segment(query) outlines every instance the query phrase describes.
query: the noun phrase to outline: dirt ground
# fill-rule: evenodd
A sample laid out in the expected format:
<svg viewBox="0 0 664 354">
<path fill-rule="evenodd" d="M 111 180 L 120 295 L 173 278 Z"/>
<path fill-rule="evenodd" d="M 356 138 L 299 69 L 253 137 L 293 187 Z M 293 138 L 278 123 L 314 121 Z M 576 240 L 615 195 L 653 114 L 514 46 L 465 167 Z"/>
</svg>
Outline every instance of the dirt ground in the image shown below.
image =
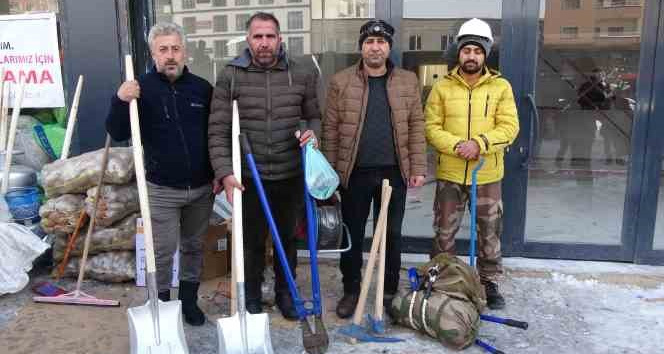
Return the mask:
<svg viewBox="0 0 664 354">
<path fill-rule="evenodd" d="M 660 353 L 664 337 L 664 268 L 592 262 L 547 262 L 518 259 L 505 261 L 507 270 L 501 286 L 507 300 L 507 308 L 490 314 L 527 321 L 531 324 L 527 331 L 484 322 L 479 337 L 507 353 L 616 353 L 643 354 Z M 144 304 L 146 295 L 145 290 L 128 283 L 111 285 L 87 280 L 82 288 L 97 297 L 120 300 L 121 307 L 111 308 L 42 304 L 32 303 L 30 286 L 19 293 L 0 297 L 0 352 L 10 354 L 46 353 L 51 354 L 100 353 L 127 353 L 129 348 L 126 308 Z M 371 343 L 351 345 L 338 330 L 349 322 L 337 318 L 333 311 L 342 291 L 340 275 L 336 267 L 337 260 L 324 259 L 320 268 L 325 307 L 324 317 L 331 343 L 327 353 L 454 353 L 432 339 L 404 328 L 390 326 L 388 334 L 406 340 L 400 343 L 388 344 Z M 215 319 L 229 314 L 229 300 L 224 296 L 226 279 L 220 278 L 205 282 L 201 287 L 199 303 L 208 317 L 208 322 L 200 327 L 184 326 L 190 353 L 218 353 Z M 272 304 L 271 284 L 264 285 L 266 304 L 265 309 L 269 313 L 272 343 L 276 353 L 303 353 L 299 323 L 284 320 Z M 298 269 L 298 283 L 308 284 L 307 259 L 301 259 Z M 467 353 L 484 353 L 481 348 L 474 346 L 463 351 Z M 46 279 L 46 274 L 33 274 L 32 282 Z M 72 290 L 74 283 L 70 279 L 59 284 Z M 266 277 L 269 284 L 273 277 L 268 270 Z M 310 292 L 301 285 L 305 294 Z"/>
</svg>

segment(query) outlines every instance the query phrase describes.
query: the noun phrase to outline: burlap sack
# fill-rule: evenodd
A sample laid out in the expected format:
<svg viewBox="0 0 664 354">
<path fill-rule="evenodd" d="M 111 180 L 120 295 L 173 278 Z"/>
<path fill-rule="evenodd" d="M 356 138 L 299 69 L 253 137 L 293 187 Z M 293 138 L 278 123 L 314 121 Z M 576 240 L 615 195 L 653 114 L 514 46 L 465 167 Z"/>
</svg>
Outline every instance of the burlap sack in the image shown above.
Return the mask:
<svg viewBox="0 0 664 354">
<path fill-rule="evenodd" d="M 94 254 L 112 251 L 135 250 L 136 220 L 140 214 L 135 213 L 108 228 L 99 228 L 95 227 L 95 231 L 91 235 L 89 254 Z M 59 236 L 55 238 L 53 246 L 53 258 L 58 262 L 63 259 L 68 240 L 68 236 Z M 86 230 L 82 230 L 74 245 L 70 254 L 72 256 L 80 256 L 82 253 L 84 241 L 87 234 L 87 227 Z"/>
<path fill-rule="evenodd" d="M 100 196 L 100 200 L 97 205 L 96 224 L 100 226 L 109 226 L 128 215 L 138 211 L 139 207 L 138 189 L 135 184 L 129 184 L 127 185 L 103 185 Z M 88 215 L 92 215 L 94 203 L 97 187 L 88 189 L 85 201 L 85 207 Z"/>
<path fill-rule="evenodd" d="M 100 172 L 100 167 L 103 154 L 103 149 L 101 149 L 64 160 L 58 160 L 44 166 L 42 170 L 42 185 L 48 198 L 52 198 L 63 194 L 74 193 L 85 193 L 88 189 L 97 185 Z M 134 170 L 133 157 L 131 148 L 124 147 L 110 148 L 109 155 L 108 166 L 104 176 L 104 182 L 110 184 L 126 184 L 134 177 Z"/>
</svg>

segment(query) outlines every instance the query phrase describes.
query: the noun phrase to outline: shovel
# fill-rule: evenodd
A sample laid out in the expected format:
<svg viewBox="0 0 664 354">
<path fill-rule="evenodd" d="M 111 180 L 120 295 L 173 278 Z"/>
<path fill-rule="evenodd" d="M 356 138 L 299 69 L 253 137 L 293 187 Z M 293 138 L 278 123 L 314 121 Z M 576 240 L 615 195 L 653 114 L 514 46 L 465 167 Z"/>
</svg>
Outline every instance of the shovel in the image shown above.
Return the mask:
<svg viewBox="0 0 664 354">
<path fill-rule="evenodd" d="M 146 264 L 146 279 L 148 295 L 148 300 L 145 305 L 129 308 L 128 313 L 130 340 L 130 353 L 135 354 L 159 354 L 163 353 L 176 354 L 188 353 L 182 322 L 181 302 L 177 300 L 165 302 L 158 300 L 157 294 L 156 269 L 150 210 L 143 158 L 143 153 L 138 115 L 137 99 L 130 101 L 130 119 L 133 155 L 138 189 L 141 214 L 144 224 Z M 134 80 L 134 73 L 131 55 L 126 55 L 125 61 L 126 80 Z"/>
<path fill-rule="evenodd" d="M 219 354 L 260 354 L 264 353 L 269 354 L 273 353 L 269 329 L 269 320 L 266 313 L 254 314 L 247 313 L 245 305 L 244 270 L 242 215 L 242 195 L 239 189 L 233 188 L 233 218 L 232 227 L 233 245 L 232 249 L 234 262 L 233 267 L 236 279 L 236 290 L 237 312 L 230 317 L 217 319 L 217 323 L 219 347 Z M 239 115 L 236 100 L 233 104 L 232 131 L 232 153 L 233 173 L 236 179 L 241 183 L 241 161 Z"/>
</svg>

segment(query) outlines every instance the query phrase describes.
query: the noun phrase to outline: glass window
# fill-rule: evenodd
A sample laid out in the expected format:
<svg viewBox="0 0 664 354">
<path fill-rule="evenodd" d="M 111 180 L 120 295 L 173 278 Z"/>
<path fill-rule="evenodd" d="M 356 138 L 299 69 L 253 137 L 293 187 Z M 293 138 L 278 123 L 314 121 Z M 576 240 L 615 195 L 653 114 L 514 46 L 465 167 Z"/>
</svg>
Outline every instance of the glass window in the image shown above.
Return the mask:
<svg viewBox="0 0 664 354">
<path fill-rule="evenodd" d="M 245 6 L 250 5 L 250 0 L 235 0 L 235 5 L 238 6 Z"/>
<path fill-rule="evenodd" d="M 241 32 L 245 32 L 246 30 L 246 23 L 249 19 L 251 15 L 249 14 L 237 14 L 236 17 L 236 25 L 235 27 L 236 31 Z"/>
<path fill-rule="evenodd" d="M 227 15 L 215 15 L 213 18 L 213 31 L 216 32 L 224 32 L 228 31 Z"/>
<path fill-rule="evenodd" d="M 288 43 L 287 47 L 288 49 L 288 53 L 293 56 L 302 56 L 304 53 L 304 38 L 302 37 L 289 37 L 288 39 Z"/>
<path fill-rule="evenodd" d="M 259 0 L 259 4 L 262 5 L 269 5 L 274 3 L 274 0 Z"/>
<path fill-rule="evenodd" d="M 553 1 L 547 1 L 540 22 L 541 39 L 537 67 L 535 98 L 540 120 L 535 159 L 529 166 L 526 233 L 526 242 L 585 243 L 607 245 L 620 244 L 628 167 L 631 151 L 631 131 L 634 112 L 636 78 L 639 70 L 640 40 L 639 36 L 610 38 L 606 31 L 609 26 L 622 26 L 629 19 L 641 21 L 644 8 L 584 8 L 584 16 L 571 16 Z M 568 28 L 565 39 L 561 29 Z"/>
<path fill-rule="evenodd" d="M 561 27 L 561 31 L 560 38 L 563 39 L 577 39 L 578 37 L 578 27 Z"/>
<path fill-rule="evenodd" d="M 225 0 L 213 0 L 213 6 L 218 7 L 223 7 L 227 6 L 227 1 Z"/>
<path fill-rule="evenodd" d="M 287 3 L 302 3 L 302 0 L 287 0 Z"/>
<path fill-rule="evenodd" d="M 183 0 L 182 3 L 182 8 L 185 9 L 194 9 L 195 7 L 195 1 L 193 0 Z"/>
<path fill-rule="evenodd" d="M 580 7 L 580 0 L 562 0 L 562 9 L 565 10 L 570 10 L 579 9 Z"/>
<path fill-rule="evenodd" d="M 416 50 L 421 50 L 422 46 L 421 35 L 417 34 L 418 35 L 411 35 L 409 38 L 409 50 L 413 51 Z"/>
<path fill-rule="evenodd" d="M 301 11 L 289 11 L 287 17 L 288 15 L 288 29 L 290 30 L 303 29 L 303 12 Z"/>
<path fill-rule="evenodd" d="M 184 17 L 182 20 L 182 25 L 185 35 L 188 34 L 192 34 L 196 33 L 196 17 Z"/>
<path fill-rule="evenodd" d="M 440 50 L 444 51 L 448 49 L 449 46 L 453 41 L 454 36 L 448 35 L 441 35 L 441 41 Z"/>
<path fill-rule="evenodd" d="M 214 43 L 214 55 L 215 59 L 222 59 L 228 56 L 228 41 L 226 40 L 215 40 Z"/>
</svg>

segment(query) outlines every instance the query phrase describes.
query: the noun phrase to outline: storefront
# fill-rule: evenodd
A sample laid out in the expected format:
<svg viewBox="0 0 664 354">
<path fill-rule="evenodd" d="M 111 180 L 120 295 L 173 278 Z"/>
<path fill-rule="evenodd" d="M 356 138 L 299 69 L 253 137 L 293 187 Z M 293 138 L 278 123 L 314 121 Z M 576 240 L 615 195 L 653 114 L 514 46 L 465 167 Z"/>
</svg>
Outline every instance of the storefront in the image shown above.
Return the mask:
<svg viewBox="0 0 664 354">
<path fill-rule="evenodd" d="M 281 21 L 283 39 L 291 56 L 309 64 L 311 54 L 316 55 L 323 71 L 320 92 L 323 99 L 328 76 L 358 60 L 357 37 L 361 24 L 369 17 L 388 19 L 396 28 L 397 37 L 391 54 L 396 63 L 419 74 L 424 98 L 436 79 L 448 72 L 455 33 L 462 21 L 475 16 L 489 21 L 497 41 L 488 64 L 498 68 L 512 83 L 519 110 L 521 130 L 518 140 L 510 147 L 506 159 L 506 177 L 503 184 L 505 222 L 503 235 L 504 253 L 509 256 L 603 260 L 664 264 L 664 202 L 660 185 L 663 125 L 664 107 L 661 98 L 664 79 L 664 0 L 197 0 L 110 1 L 104 0 L 12 0 L 0 2 L 0 14 L 39 10 L 57 12 L 64 63 L 64 80 L 67 92 L 72 93 L 78 74 L 85 74 L 86 85 L 79 109 L 79 124 L 74 147 L 82 152 L 102 146 L 104 134 L 104 120 L 109 100 L 122 80 L 122 54 L 132 49 L 139 72 L 151 66 L 145 40 L 150 24 L 165 19 L 182 25 L 186 33 L 190 69 L 211 81 L 224 64 L 246 46 L 244 23 L 251 13 L 259 10 L 274 13 Z M 432 236 L 432 203 L 434 182 L 409 195 L 404 232 L 407 236 L 406 249 L 415 252 L 428 252 Z M 606 88 L 608 99 L 589 106 L 579 103 L 583 91 L 599 85 Z M 461 228 L 459 238 L 467 238 L 468 228 Z M 436 152 L 430 150 L 430 166 L 432 170 Z"/>
</svg>

